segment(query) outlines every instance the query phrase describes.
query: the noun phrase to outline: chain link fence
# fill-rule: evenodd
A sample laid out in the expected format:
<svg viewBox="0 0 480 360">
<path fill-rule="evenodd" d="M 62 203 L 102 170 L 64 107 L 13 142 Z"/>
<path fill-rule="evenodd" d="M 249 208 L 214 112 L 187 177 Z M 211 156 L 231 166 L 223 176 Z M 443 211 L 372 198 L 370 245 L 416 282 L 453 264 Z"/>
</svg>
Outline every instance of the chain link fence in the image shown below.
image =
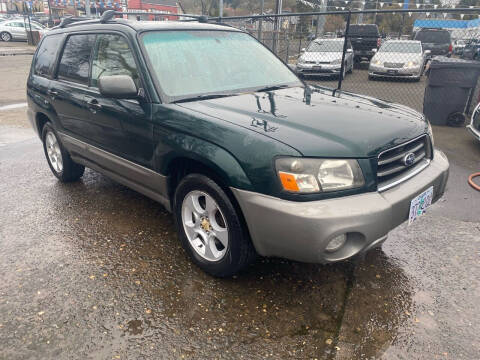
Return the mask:
<svg viewBox="0 0 480 360">
<path fill-rule="evenodd" d="M 457 105 L 454 111 L 469 114 L 479 101 L 479 83 L 472 84 L 472 77 L 479 72 L 471 70 L 480 64 L 480 8 L 456 9 L 436 9 L 416 9 L 349 11 L 319 12 L 273 15 L 260 15 L 220 18 L 212 20 L 247 31 L 272 50 L 308 83 L 322 86 L 337 91 L 347 91 L 378 98 L 402 104 L 423 112 L 425 95 L 430 96 L 428 105 L 451 101 L 453 91 L 456 102 L 463 102 L 463 110 Z M 434 63 L 448 61 L 450 68 L 456 68 L 461 59 L 473 62 L 471 69 L 463 63 L 461 69 L 449 73 L 448 66 L 436 71 L 436 77 L 456 77 L 445 84 L 443 91 L 426 92 Z M 455 88 L 462 88 L 461 96 Z M 440 84 L 437 79 L 436 86 Z"/>
</svg>

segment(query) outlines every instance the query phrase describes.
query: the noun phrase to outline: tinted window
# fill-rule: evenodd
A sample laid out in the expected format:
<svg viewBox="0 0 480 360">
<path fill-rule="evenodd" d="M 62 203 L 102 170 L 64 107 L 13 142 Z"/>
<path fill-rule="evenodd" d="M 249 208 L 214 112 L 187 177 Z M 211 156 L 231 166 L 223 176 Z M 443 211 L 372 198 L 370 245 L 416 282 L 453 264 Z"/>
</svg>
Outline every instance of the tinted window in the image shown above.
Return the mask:
<svg viewBox="0 0 480 360">
<path fill-rule="evenodd" d="M 349 30 L 349 34 L 351 35 L 362 36 L 375 36 L 375 37 L 379 36 L 378 26 L 371 24 L 373 25 L 351 25 Z"/>
<path fill-rule="evenodd" d="M 34 68 L 34 74 L 42 76 L 50 76 L 51 74 L 52 66 L 55 60 L 56 56 L 62 37 L 62 35 L 55 35 L 51 36 L 47 36 L 42 42 L 36 56 Z"/>
<path fill-rule="evenodd" d="M 98 80 L 101 76 L 116 75 L 130 75 L 138 85 L 138 75 L 136 66 L 133 55 L 126 40 L 122 36 L 116 35 L 99 35 L 97 38 L 96 52 L 92 64 L 92 77 L 91 86 L 97 86 Z"/>
<path fill-rule="evenodd" d="M 440 31 L 432 30 L 434 31 L 428 30 L 424 30 L 418 32 L 415 37 L 415 40 L 419 40 L 423 43 L 428 43 L 441 44 L 450 43 L 450 33 L 447 31 Z"/>
<path fill-rule="evenodd" d="M 90 54 L 95 42 L 95 35 L 89 35 L 73 35 L 68 38 L 60 61 L 58 73 L 59 78 L 82 83 L 88 83 L 89 67 Z"/>
</svg>

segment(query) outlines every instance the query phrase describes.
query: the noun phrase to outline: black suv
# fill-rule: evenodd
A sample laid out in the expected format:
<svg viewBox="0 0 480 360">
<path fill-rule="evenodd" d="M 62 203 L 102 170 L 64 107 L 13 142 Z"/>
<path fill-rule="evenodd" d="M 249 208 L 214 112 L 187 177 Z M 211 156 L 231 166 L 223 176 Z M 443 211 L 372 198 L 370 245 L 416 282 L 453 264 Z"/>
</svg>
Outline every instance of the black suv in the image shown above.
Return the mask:
<svg viewBox="0 0 480 360">
<path fill-rule="evenodd" d="M 453 49 L 450 32 L 444 29 L 430 28 L 423 28 L 416 32 L 414 36 L 414 40 L 419 40 L 422 44 L 423 50 L 430 50 L 429 58 L 434 56 L 439 55 L 450 57 L 452 55 Z"/>
<path fill-rule="evenodd" d="M 354 53 L 354 61 L 359 62 L 363 59 L 370 61 L 373 56 L 380 46 L 382 41 L 377 24 L 354 24 L 349 26 L 348 35 L 350 38 Z"/>
<path fill-rule="evenodd" d="M 252 36 L 232 27 L 194 22 L 134 22 L 103 16 L 102 20 L 75 22 L 48 32 L 37 49 L 27 83 L 28 117 L 42 140 L 47 161 L 54 175 L 63 182 L 78 180 L 87 166 L 158 201 L 174 214 L 180 240 L 193 261 L 206 271 L 217 276 L 231 275 L 249 263 L 257 254 L 320 263 L 339 261 L 367 251 L 383 242 L 390 230 L 406 220 L 413 221 L 443 194 L 448 172 L 448 161 L 444 155 L 433 148 L 431 128 L 423 115 L 407 107 L 344 92 L 333 94 L 331 90 L 310 87 L 300 81 L 291 69 Z"/>
</svg>

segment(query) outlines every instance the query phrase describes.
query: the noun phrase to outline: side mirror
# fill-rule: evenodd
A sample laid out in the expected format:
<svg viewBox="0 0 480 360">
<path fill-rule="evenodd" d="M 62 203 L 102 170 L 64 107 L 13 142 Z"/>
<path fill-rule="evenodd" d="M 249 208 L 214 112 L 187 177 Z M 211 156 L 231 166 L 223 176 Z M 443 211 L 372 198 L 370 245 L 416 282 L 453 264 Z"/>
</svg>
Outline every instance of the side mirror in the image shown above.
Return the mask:
<svg viewBox="0 0 480 360">
<path fill-rule="evenodd" d="M 138 97 L 138 91 L 136 86 L 133 80 L 130 76 L 126 75 L 113 75 L 109 76 L 101 76 L 98 81 L 100 93 L 104 96 L 109 98 L 126 99 L 133 99 Z"/>
<path fill-rule="evenodd" d="M 302 48 L 301 51 L 301 53 L 304 53 L 306 50 L 306 48 Z"/>
<path fill-rule="evenodd" d="M 425 50 L 424 53 L 426 55 L 430 55 L 431 54 L 431 50 Z"/>
<path fill-rule="evenodd" d="M 347 48 L 347 53 L 353 53 L 353 49 L 351 48 Z"/>
<path fill-rule="evenodd" d="M 377 53 L 378 50 L 375 48 L 373 49 L 372 50 L 373 53 Z"/>
</svg>

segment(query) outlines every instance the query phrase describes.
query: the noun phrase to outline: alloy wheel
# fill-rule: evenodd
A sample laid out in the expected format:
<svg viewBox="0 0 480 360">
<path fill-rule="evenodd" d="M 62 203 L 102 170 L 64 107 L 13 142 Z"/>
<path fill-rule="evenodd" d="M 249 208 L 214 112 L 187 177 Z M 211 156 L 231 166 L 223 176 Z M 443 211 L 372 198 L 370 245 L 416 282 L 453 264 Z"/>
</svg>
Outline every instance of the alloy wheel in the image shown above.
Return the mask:
<svg viewBox="0 0 480 360">
<path fill-rule="evenodd" d="M 63 160 L 61 151 L 60 146 L 54 133 L 50 131 L 48 131 L 45 137 L 45 144 L 49 161 L 54 170 L 58 173 L 61 173 L 63 170 Z"/>
<path fill-rule="evenodd" d="M 223 214 L 215 200 L 211 196 L 204 192 L 198 191 L 192 191 L 185 196 L 182 205 L 181 213 L 183 228 L 191 246 L 195 251 L 199 255 L 206 260 L 214 262 L 220 260 L 224 257 L 228 247 L 229 239 L 227 223 Z"/>
</svg>

